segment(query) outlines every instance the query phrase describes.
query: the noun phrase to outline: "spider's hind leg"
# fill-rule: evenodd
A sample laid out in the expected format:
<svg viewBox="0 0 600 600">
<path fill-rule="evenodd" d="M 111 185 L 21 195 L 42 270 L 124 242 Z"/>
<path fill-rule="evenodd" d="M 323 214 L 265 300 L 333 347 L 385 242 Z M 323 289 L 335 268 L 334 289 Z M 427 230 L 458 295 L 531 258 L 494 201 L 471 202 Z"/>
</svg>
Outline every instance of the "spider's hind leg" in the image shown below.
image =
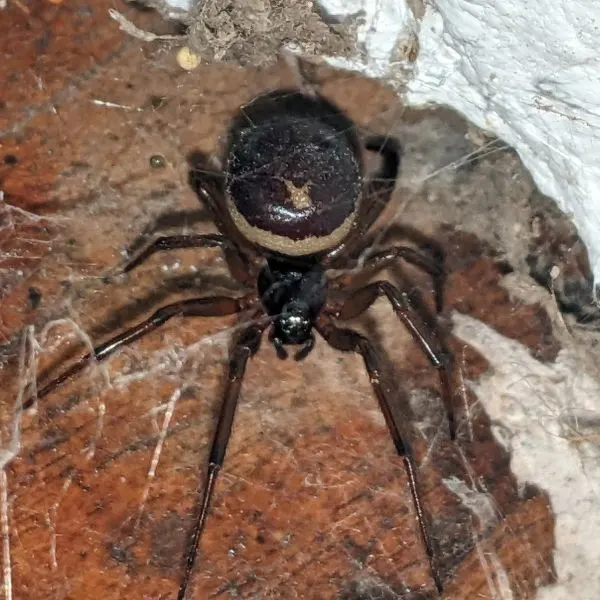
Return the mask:
<svg viewBox="0 0 600 600">
<path fill-rule="evenodd" d="M 212 234 L 202 235 L 190 234 L 186 235 L 162 236 L 156 238 L 147 246 L 130 260 L 125 265 L 122 269 L 122 273 L 126 273 L 136 268 L 142 264 L 157 252 L 179 249 L 197 248 L 220 247 L 226 249 L 229 245 L 228 240 L 219 234 Z"/>
<path fill-rule="evenodd" d="M 323 258 L 322 263 L 325 268 L 337 268 L 343 265 L 346 261 L 364 248 L 365 244 L 364 237 L 388 204 L 392 197 L 399 172 L 402 154 L 402 148 L 400 144 L 394 137 L 373 135 L 366 138 L 364 145 L 367 150 L 378 153 L 381 157 L 381 167 L 365 181 L 363 189 L 363 197 L 356 220 L 356 227 L 347 239 L 326 254 Z"/>
<path fill-rule="evenodd" d="M 222 234 L 188 234 L 186 235 L 162 236 L 155 239 L 147 246 L 130 260 L 122 269 L 122 273 L 128 273 L 142 264 L 157 252 L 180 249 L 201 248 L 220 248 L 225 256 L 231 275 L 239 282 L 251 288 L 255 278 L 255 269 L 250 258 L 239 248 Z"/>
</svg>

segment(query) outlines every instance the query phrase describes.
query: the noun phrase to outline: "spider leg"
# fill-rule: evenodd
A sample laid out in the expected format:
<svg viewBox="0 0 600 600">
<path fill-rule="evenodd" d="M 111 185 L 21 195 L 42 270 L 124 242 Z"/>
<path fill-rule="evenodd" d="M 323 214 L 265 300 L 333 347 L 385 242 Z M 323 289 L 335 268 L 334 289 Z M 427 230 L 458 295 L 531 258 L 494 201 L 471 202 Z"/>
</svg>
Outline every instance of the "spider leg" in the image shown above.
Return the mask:
<svg viewBox="0 0 600 600">
<path fill-rule="evenodd" d="M 366 195 L 371 198 L 371 207 L 376 206 L 368 209 L 374 213 L 371 223 L 360 224 L 364 231 L 369 229 L 377 217 L 390 200 L 391 196 L 394 191 L 402 157 L 402 149 L 398 141 L 394 137 L 374 135 L 368 137 L 365 141 L 365 148 L 370 151 L 379 153 L 382 157 L 383 161 L 381 167 L 367 182 Z"/>
<path fill-rule="evenodd" d="M 204 170 L 199 162 L 191 169 L 189 178 L 190 184 L 198 197 L 209 210 L 217 227 L 235 246 L 240 251 L 244 250 L 250 254 L 253 253 L 254 247 L 241 233 L 235 224 L 227 208 L 227 202 L 226 193 L 224 188 L 225 176 L 224 172 L 214 171 L 212 167 Z"/>
<path fill-rule="evenodd" d="M 417 517 L 420 531 L 429 561 L 432 574 L 437 590 L 441 594 L 443 588 L 440 575 L 437 568 L 436 559 L 420 494 L 417 474 L 418 469 L 415 463 L 411 448 L 402 432 L 398 421 L 393 412 L 381 379 L 381 362 L 371 342 L 364 336 L 350 329 L 336 328 L 328 317 L 321 317 L 316 327 L 321 336 L 334 348 L 341 351 L 359 353 L 362 357 L 377 399 L 398 454 L 402 457 L 408 478 L 409 486 Z"/>
<path fill-rule="evenodd" d="M 248 285 L 252 285 L 254 280 L 248 259 L 229 239 L 220 234 L 189 234 L 191 235 L 162 236 L 157 238 L 126 264 L 121 272 L 127 273 L 139 266 L 157 252 L 168 250 L 192 248 L 209 248 L 220 247 L 224 253 L 232 276 L 237 280 Z"/>
<path fill-rule="evenodd" d="M 230 246 L 228 240 L 219 234 L 210 234 L 206 235 L 189 235 L 163 236 L 156 238 L 146 247 L 127 263 L 123 268 L 124 273 L 128 272 L 136 268 L 157 252 L 167 250 L 191 248 L 214 247 L 222 247 Z"/>
<path fill-rule="evenodd" d="M 433 324 L 433 319 L 425 319 L 416 308 L 413 300 L 408 292 L 399 289 L 386 281 L 377 281 L 353 292 L 340 308 L 334 311 L 334 316 L 342 320 L 351 319 L 361 314 L 371 306 L 378 297 L 385 296 L 390 302 L 394 311 L 406 326 L 413 338 L 417 342 L 432 364 L 438 371 L 441 384 L 442 399 L 445 407 L 451 439 L 456 440 L 456 426 L 453 405 L 453 395 L 451 385 L 451 355 Z"/>
<path fill-rule="evenodd" d="M 144 321 L 115 336 L 86 354 L 62 373 L 39 390 L 35 397 L 30 397 L 23 405 L 24 409 L 29 408 L 36 398 L 42 398 L 50 393 L 67 380 L 83 370 L 88 364 L 90 360 L 102 361 L 120 348 L 137 340 L 164 324 L 170 319 L 176 316 L 223 316 L 241 312 L 249 308 L 256 299 L 255 293 L 238 299 L 224 296 L 189 299 L 167 305 L 157 310 L 154 314 Z"/>
<path fill-rule="evenodd" d="M 380 168 L 365 184 L 363 195 L 356 221 L 355 228 L 346 240 L 325 255 L 323 259 L 323 267 L 331 268 L 351 255 L 363 241 L 363 237 L 375 222 L 390 200 L 394 191 L 399 170 L 402 153 L 401 147 L 396 139 L 385 136 L 370 136 L 365 141 L 365 149 L 379 153 L 382 157 L 382 164 Z"/>
<path fill-rule="evenodd" d="M 242 382 L 248 359 L 258 351 L 262 334 L 267 324 L 258 326 L 254 325 L 246 329 L 238 339 L 233 349 L 229 364 L 229 373 L 216 428 L 209 457 L 206 482 L 202 494 L 198 488 L 198 496 L 200 500 L 198 517 L 193 532 L 187 545 L 185 571 L 179 587 L 178 600 L 184 600 L 197 554 L 199 541 L 203 531 L 219 471 L 223 463 L 232 428 Z"/>
<path fill-rule="evenodd" d="M 441 262 L 408 246 L 397 246 L 382 250 L 370 255 L 366 260 L 361 271 L 356 275 L 344 274 L 333 280 L 334 285 L 341 287 L 357 286 L 367 281 L 374 275 L 387 267 L 398 259 L 402 259 L 426 272 L 433 279 L 436 312 L 440 314 L 443 310 L 444 298 L 444 289 L 446 281 L 446 274 Z"/>
</svg>

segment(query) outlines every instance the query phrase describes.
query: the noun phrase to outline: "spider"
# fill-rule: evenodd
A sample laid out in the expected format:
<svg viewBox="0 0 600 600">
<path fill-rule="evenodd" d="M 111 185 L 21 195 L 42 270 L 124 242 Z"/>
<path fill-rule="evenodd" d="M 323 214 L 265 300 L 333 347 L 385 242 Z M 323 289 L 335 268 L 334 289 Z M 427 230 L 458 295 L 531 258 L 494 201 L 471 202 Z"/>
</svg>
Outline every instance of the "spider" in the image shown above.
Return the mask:
<svg viewBox="0 0 600 600">
<path fill-rule="evenodd" d="M 205 317 L 237 314 L 247 317 L 233 343 L 229 361 L 229 370 L 208 462 L 205 485 L 198 498 L 197 517 L 186 548 L 184 572 L 179 587 L 178 600 L 185 599 L 217 478 L 225 457 L 247 362 L 258 351 L 264 331 L 280 359 L 286 359 L 291 346 L 296 361 L 305 358 L 315 346 L 315 330 L 332 348 L 361 355 L 397 452 L 403 457 L 419 527 L 436 587 L 441 594 L 442 584 L 420 494 L 414 458 L 381 378 L 382 364 L 376 349 L 366 336 L 336 323 L 362 315 L 379 297 L 385 297 L 439 373 L 442 394 L 452 439 L 456 437 L 450 382 L 450 355 L 435 324 L 435 319 L 418 297 L 383 280 L 369 282 L 378 272 L 402 258 L 433 277 L 436 311 L 443 309 L 444 271 L 439 260 L 406 246 L 370 249 L 369 232 L 394 192 L 402 155 L 399 143 L 390 137 L 370 136 L 361 141 L 353 121 L 323 97 L 294 90 L 279 90 L 260 96 L 243 106 L 230 127 L 223 170 L 211 172 L 192 170 L 191 179 L 196 192 L 209 209 L 221 234 L 160 236 L 123 267 L 129 273 L 157 252 L 185 248 L 219 248 L 224 254 L 231 276 L 253 291 L 240 297 L 206 296 L 166 304 L 146 320 L 99 345 L 39 390 L 36 397 L 42 398 L 86 367 L 91 360 L 102 361 L 125 345 L 131 344 L 175 317 Z M 363 160 L 366 151 L 378 154 L 381 162 L 374 174 L 366 175 Z M 356 268 L 355 276 L 340 275 L 338 270 L 350 267 Z M 32 406 L 33 397 L 24 406 Z"/>
</svg>

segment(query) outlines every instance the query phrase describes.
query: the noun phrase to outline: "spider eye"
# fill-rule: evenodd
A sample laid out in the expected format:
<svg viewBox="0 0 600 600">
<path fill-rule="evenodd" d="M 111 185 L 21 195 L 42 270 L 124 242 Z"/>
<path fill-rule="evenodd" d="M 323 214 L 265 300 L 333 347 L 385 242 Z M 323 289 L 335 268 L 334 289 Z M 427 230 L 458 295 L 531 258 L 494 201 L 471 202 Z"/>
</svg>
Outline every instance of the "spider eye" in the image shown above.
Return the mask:
<svg viewBox="0 0 600 600">
<path fill-rule="evenodd" d="M 283 344 L 303 344 L 308 338 L 312 328 L 312 324 L 309 306 L 303 303 L 294 301 L 284 306 L 276 322 L 277 335 Z"/>
</svg>

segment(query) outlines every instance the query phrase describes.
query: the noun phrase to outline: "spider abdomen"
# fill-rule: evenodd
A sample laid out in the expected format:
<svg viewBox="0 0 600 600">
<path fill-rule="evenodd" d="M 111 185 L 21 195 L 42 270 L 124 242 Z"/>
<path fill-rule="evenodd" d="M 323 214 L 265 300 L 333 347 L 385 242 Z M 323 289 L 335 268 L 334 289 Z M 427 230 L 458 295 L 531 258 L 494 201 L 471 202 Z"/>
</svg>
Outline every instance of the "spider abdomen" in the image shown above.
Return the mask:
<svg viewBox="0 0 600 600">
<path fill-rule="evenodd" d="M 279 92 L 260 97 L 244 107 L 231 129 L 226 174 L 227 206 L 234 222 L 247 239 L 266 249 L 290 256 L 311 255 L 328 249 L 340 243 L 350 232 L 354 223 L 360 199 L 362 184 L 362 164 L 358 141 L 353 123 L 324 99 L 308 97 L 297 92 Z"/>
</svg>

